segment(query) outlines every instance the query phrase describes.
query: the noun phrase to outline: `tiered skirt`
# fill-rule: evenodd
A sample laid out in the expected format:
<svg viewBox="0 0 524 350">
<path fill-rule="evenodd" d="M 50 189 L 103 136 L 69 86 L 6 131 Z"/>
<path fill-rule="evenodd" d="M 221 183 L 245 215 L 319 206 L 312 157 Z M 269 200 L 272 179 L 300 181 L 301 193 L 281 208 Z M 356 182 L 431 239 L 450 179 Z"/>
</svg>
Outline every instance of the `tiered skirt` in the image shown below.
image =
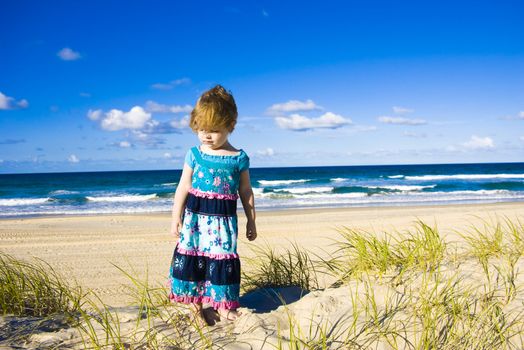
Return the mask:
<svg viewBox="0 0 524 350">
<path fill-rule="evenodd" d="M 222 194 L 198 191 L 197 189 L 191 189 L 188 194 L 180 236 L 174 252 L 170 268 L 171 300 L 186 303 L 209 303 L 215 308 L 235 309 L 239 306 L 240 268 L 240 262 L 237 252 L 238 225 L 236 212 L 238 195 L 234 194 Z"/>
</svg>

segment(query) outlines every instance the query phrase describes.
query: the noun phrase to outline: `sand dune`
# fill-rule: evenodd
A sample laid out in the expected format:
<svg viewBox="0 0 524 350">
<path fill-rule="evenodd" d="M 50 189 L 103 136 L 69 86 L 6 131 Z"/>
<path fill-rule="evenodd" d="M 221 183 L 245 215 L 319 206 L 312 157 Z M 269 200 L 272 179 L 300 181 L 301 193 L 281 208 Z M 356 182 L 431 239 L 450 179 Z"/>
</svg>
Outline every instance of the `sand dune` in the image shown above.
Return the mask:
<svg viewBox="0 0 524 350">
<path fill-rule="evenodd" d="M 0 250 L 19 258 L 39 257 L 58 269 L 70 280 L 76 280 L 79 284 L 96 292 L 107 305 L 122 308 L 131 300 L 125 293 L 130 282 L 115 265 L 133 273 L 139 279 L 144 279 L 147 271 L 150 284 L 165 284 L 170 261 L 175 242 L 168 232 L 170 225 L 170 214 L 150 215 L 121 215 L 99 216 L 54 217 L 0 220 Z M 387 232 L 392 234 L 412 229 L 418 218 L 431 226 L 436 225 L 446 242 L 459 242 L 463 240 L 457 232 L 466 232 L 471 225 L 481 226 L 483 221 L 506 216 L 510 218 L 524 217 L 524 203 L 495 203 L 490 204 L 403 207 L 350 208 L 340 209 L 290 210 L 274 212 L 261 212 L 257 213 L 258 239 L 255 244 L 268 244 L 274 247 L 289 247 L 290 242 L 297 242 L 301 247 L 319 253 L 321 248 L 326 250 L 322 254 L 329 254 L 332 240 L 338 237 L 337 229 L 345 226 L 377 233 Z M 353 311 L 347 297 L 352 293 L 362 295 L 363 283 L 352 282 L 341 287 L 312 292 L 286 306 L 264 312 L 254 312 L 253 305 L 243 305 L 244 316 L 234 324 L 217 324 L 215 334 L 237 334 L 237 340 L 251 344 L 252 348 L 259 348 L 265 343 L 259 339 L 278 341 L 275 325 L 280 322 L 281 331 L 285 331 L 286 318 L 291 314 L 304 329 L 316 322 L 336 323 Z M 394 292 L 390 286 L 373 284 L 378 304 L 383 305 Z M 244 236 L 245 218 L 240 216 L 239 221 L 242 237 L 239 247 L 240 256 L 246 258 L 253 255 Z M 461 273 L 471 280 L 481 273 L 478 266 L 463 264 Z M 240 343 L 234 346 L 230 344 L 225 348 L 245 348 Z M 414 277 L 414 287 L 420 282 L 420 275 Z M 325 288 L 332 282 L 328 279 L 321 283 Z M 518 276 L 517 281 L 521 285 L 524 281 Z"/>
</svg>

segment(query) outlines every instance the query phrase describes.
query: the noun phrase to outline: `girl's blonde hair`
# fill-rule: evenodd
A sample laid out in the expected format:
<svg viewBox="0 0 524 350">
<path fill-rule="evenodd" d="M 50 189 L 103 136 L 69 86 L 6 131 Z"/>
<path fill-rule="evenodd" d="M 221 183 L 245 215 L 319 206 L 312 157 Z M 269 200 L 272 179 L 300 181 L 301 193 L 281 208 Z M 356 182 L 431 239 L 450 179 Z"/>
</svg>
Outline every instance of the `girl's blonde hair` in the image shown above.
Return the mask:
<svg viewBox="0 0 524 350">
<path fill-rule="evenodd" d="M 197 132 L 202 129 L 207 130 L 211 130 L 217 128 L 226 128 L 229 132 L 233 131 L 236 124 L 238 114 L 236 104 L 231 92 L 226 91 L 225 88 L 220 85 L 216 85 L 216 86 L 202 94 L 199 98 L 193 110 L 192 109 L 189 125 L 194 132 Z"/>
</svg>

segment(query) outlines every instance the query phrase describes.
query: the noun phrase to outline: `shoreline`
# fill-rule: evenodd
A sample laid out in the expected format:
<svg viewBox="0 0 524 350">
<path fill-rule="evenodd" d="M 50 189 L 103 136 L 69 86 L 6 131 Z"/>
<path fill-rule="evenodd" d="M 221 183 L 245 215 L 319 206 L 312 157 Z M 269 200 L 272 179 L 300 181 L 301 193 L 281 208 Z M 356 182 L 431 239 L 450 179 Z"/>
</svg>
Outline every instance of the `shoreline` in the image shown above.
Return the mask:
<svg viewBox="0 0 524 350">
<path fill-rule="evenodd" d="M 457 203 L 443 204 L 423 204 L 419 203 L 415 204 L 406 204 L 396 205 L 386 204 L 382 205 L 360 206 L 356 205 L 352 206 L 322 207 L 308 207 L 286 208 L 276 209 L 256 208 L 257 215 L 264 213 L 264 215 L 283 215 L 291 213 L 296 213 L 302 211 L 311 213 L 354 210 L 362 210 L 416 208 L 428 208 L 467 207 L 476 207 L 492 205 L 497 206 L 522 204 L 524 207 L 524 201 L 494 201 L 492 202 Z M 6 217 L 0 217 L 0 222 L 5 221 L 27 220 L 57 218 L 78 218 L 101 217 L 127 216 L 134 217 L 147 216 L 145 217 L 154 216 L 163 217 L 171 214 L 171 211 L 158 211 L 160 212 L 110 213 L 67 214 L 49 214 Z M 244 215 L 241 204 L 237 212 L 239 217 Z"/>
</svg>

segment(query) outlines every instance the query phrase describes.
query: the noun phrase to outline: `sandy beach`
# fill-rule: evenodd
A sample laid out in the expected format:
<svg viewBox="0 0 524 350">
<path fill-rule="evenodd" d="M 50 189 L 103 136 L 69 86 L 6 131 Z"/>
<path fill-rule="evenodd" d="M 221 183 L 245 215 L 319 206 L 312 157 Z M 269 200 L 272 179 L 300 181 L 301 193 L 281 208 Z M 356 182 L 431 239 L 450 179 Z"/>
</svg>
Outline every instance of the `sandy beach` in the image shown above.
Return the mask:
<svg viewBox="0 0 524 350">
<path fill-rule="evenodd" d="M 98 293 L 105 303 L 114 306 L 122 306 L 128 302 L 124 286 L 130 284 L 129 280 L 115 265 L 129 272 L 134 271 L 137 278 L 144 280 L 146 269 L 150 283 L 167 283 L 167 275 L 175 241 L 169 234 L 170 213 L 143 215 L 116 215 L 49 217 L 0 220 L 0 250 L 19 258 L 37 257 L 47 262 L 71 280 L 75 280 L 81 285 Z M 274 247 L 286 247 L 292 242 L 296 242 L 305 249 L 318 252 L 320 246 L 329 252 L 331 240 L 338 236 L 337 230 L 343 226 L 379 233 L 383 232 L 394 233 L 413 228 L 417 218 L 432 226 L 436 225 L 446 241 L 461 240 L 456 232 L 466 230 L 472 225 L 481 225 L 483 221 L 505 216 L 511 219 L 524 218 L 524 203 L 494 203 L 484 204 L 390 207 L 264 211 L 257 212 L 258 239 L 255 244 L 268 244 Z M 239 226 L 240 232 L 239 253 L 242 258 L 252 255 L 245 237 L 245 217 L 239 213 Z"/>
<path fill-rule="evenodd" d="M 518 272 L 524 269 L 524 228 L 502 231 L 506 237 L 494 238 L 498 231 L 484 226 L 509 219 L 516 224 L 524 222 L 524 202 L 483 204 L 262 211 L 257 213 L 258 240 L 249 244 L 244 236 L 245 216 L 239 215 L 240 240 L 239 249 L 244 271 L 250 271 L 249 258 L 254 256 L 253 247 L 269 245 L 277 251 L 291 249 L 293 242 L 313 256 L 329 256 L 337 248 L 331 243 L 341 239 L 340 231 L 346 228 L 355 230 L 357 236 L 370 234 L 379 241 L 385 237 L 409 237 L 409 232 L 416 232 L 418 219 L 435 229 L 443 240 L 442 255 L 436 257 L 436 268 L 428 268 L 424 261 L 432 261 L 430 254 L 439 250 L 429 236 L 421 236 L 418 256 L 422 258 L 402 272 L 398 265 L 383 276 L 373 260 L 363 275 L 355 274 L 338 284 L 335 275 L 323 274 L 318 276 L 318 287 L 306 292 L 296 287 L 257 290 L 241 297 L 240 320 L 216 322 L 213 309 L 206 309 L 208 327 L 202 332 L 192 323 L 188 309 L 165 303 L 163 290 L 157 295 L 161 304 L 159 313 L 144 317 L 136 300 L 127 294 L 132 283 L 120 268 L 151 286 L 167 286 L 167 275 L 175 242 L 169 233 L 171 214 L 74 216 L 5 219 L 0 221 L 0 251 L 28 261 L 32 257 L 41 259 L 57 270 L 70 282 L 75 281 L 86 290 L 93 290 L 105 307 L 88 317 L 93 328 L 78 329 L 67 325 L 41 326 L 38 319 L 4 316 L 0 318 L 0 347 L 36 349 L 53 347 L 72 349 L 120 344 L 125 347 L 148 344 L 147 336 L 154 329 L 156 333 L 152 348 L 163 348 L 161 344 L 175 344 L 174 349 L 184 348 L 259 349 L 294 348 L 306 342 L 315 344 L 323 339 L 322 332 L 329 332 L 329 343 L 320 348 L 342 349 L 351 344 L 368 345 L 378 349 L 416 348 L 433 342 L 452 348 L 499 348 L 509 340 L 516 349 L 523 345 L 524 322 L 522 316 L 524 275 Z M 474 238 L 484 233 L 488 234 L 477 242 L 488 244 L 475 253 L 461 234 Z M 287 300 L 287 305 L 280 305 L 274 296 L 276 291 Z M 100 318 L 114 313 L 120 315 L 107 324 Z M 20 339 L 16 335 L 22 324 L 28 329 Z M 491 245 L 506 241 L 500 249 Z M 375 248 L 373 243 L 366 248 L 369 253 Z M 385 259 L 390 263 L 395 258 L 392 254 Z M 483 266 L 483 250 L 488 254 Z M 342 267 L 353 263 L 350 258 Z M 371 258 L 381 260 L 380 254 Z M 400 264 L 411 264 L 407 259 Z"/>
</svg>

